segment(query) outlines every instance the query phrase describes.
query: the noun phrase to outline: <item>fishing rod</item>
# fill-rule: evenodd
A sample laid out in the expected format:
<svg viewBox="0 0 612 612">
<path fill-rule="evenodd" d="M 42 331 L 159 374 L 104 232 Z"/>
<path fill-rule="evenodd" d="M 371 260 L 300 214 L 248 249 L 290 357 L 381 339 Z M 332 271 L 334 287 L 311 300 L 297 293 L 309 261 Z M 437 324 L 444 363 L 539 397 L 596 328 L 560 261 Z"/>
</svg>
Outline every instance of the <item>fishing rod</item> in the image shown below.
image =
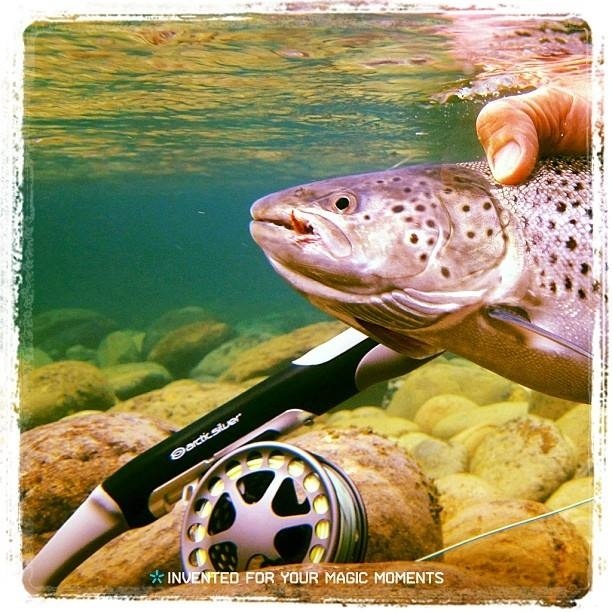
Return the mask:
<svg viewBox="0 0 612 612">
<path fill-rule="evenodd" d="M 249 443 L 276 439 L 282 434 L 308 423 L 358 392 L 374 384 L 416 369 L 428 360 L 413 359 L 384 347 L 355 329 L 350 328 L 308 352 L 279 373 L 270 377 L 182 429 L 133 459 L 99 484 L 24 569 L 23 582 L 29 592 L 36 593 L 55 587 L 84 560 L 116 536 L 130 529 L 150 524 L 171 510 L 180 499 L 185 486 L 200 478 L 209 467 L 229 452 Z"/>
</svg>

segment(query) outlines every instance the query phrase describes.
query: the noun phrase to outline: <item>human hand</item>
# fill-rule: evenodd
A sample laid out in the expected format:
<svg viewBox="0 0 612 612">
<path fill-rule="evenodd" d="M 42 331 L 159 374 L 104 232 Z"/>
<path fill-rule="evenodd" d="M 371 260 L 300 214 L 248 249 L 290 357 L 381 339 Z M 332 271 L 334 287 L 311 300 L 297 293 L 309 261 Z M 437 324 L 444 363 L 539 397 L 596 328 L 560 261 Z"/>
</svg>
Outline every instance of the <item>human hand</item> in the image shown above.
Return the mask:
<svg viewBox="0 0 612 612">
<path fill-rule="evenodd" d="M 488 103 L 481 111 L 476 122 L 477 135 L 484 149 L 495 180 L 505 184 L 519 184 L 528 178 L 540 156 L 552 154 L 565 154 L 584 155 L 590 150 L 591 134 L 591 107 L 589 86 L 585 83 L 574 90 L 557 86 L 545 86 L 526 94 L 507 97 Z"/>
</svg>

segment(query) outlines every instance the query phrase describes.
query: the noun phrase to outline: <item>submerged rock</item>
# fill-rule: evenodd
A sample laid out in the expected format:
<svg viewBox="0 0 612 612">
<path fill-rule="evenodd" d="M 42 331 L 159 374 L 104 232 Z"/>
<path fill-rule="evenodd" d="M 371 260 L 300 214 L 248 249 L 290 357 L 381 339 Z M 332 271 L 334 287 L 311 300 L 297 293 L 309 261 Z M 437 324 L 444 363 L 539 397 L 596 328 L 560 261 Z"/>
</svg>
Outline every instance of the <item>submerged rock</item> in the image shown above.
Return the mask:
<svg viewBox="0 0 612 612">
<path fill-rule="evenodd" d="M 302 354 L 338 334 L 346 328 L 345 324 L 337 322 L 321 322 L 297 329 L 289 333 L 272 338 L 243 352 L 220 379 L 231 382 L 240 382 L 255 377 L 268 376 L 279 371 Z"/>
<path fill-rule="evenodd" d="M 79 345 L 89 348 L 96 348 L 102 338 L 119 327 L 114 321 L 92 310 L 75 308 L 63 308 L 47 311 L 33 317 L 33 335 L 34 345 L 48 353 L 55 360 L 62 359 L 65 355 L 65 350 L 72 346 Z"/>
<path fill-rule="evenodd" d="M 465 472 L 446 474 L 434 481 L 439 494 L 439 499 L 442 510 L 441 516 L 444 530 L 444 526 L 459 510 L 481 502 L 498 500 L 503 498 L 499 491 L 491 484 L 479 477 Z"/>
<path fill-rule="evenodd" d="M 362 496 L 368 519 L 368 541 L 365 562 L 416 559 L 443 547 L 437 493 L 431 482 L 419 467 L 417 463 L 393 442 L 373 433 L 353 428 L 340 430 L 330 427 L 289 436 L 286 441 L 301 448 L 320 455 L 340 467 L 352 480 Z"/>
<path fill-rule="evenodd" d="M 386 409 L 393 415 L 414 419 L 419 408 L 428 400 L 437 395 L 460 395 L 479 405 L 491 404 L 508 400 L 521 401 L 526 399 L 528 392 L 522 387 L 488 370 L 461 358 L 451 358 L 442 357 L 422 366 L 397 380 L 400 384 L 388 404 Z"/>
<path fill-rule="evenodd" d="M 171 434 L 173 429 L 166 424 L 139 415 L 100 413 L 88 414 L 74 416 L 24 432 L 20 439 L 21 451 L 21 507 L 22 529 L 29 534 L 44 534 L 58 529 L 95 487 L 123 464 Z"/>
<path fill-rule="evenodd" d="M 529 413 L 545 418 L 556 420 L 560 418 L 566 413 L 578 405 L 574 402 L 552 396 L 539 392 L 533 391 L 529 400 Z"/>
<path fill-rule="evenodd" d="M 199 322 L 211 319 L 211 315 L 204 309 L 198 306 L 188 306 L 182 308 L 171 310 L 163 314 L 148 327 L 142 342 L 142 354 L 146 356 L 157 343 L 168 333 L 178 328 L 192 323 Z"/>
<path fill-rule="evenodd" d="M 393 439 L 396 439 L 406 433 L 418 430 L 418 426 L 414 423 L 404 418 L 388 415 L 384 409 L 372 406 L 365 406 L 352 409 L 346 409 L 337 411 L 329 415 L 326 420 L 326 424 L 339 429 L 354 427 L 371 430 L 373 433 Z"/>
<path fill-rule="evenodd" d="M 443 441 L 420 432 L 411 432 L 400 437 L 397 444 L 407 451 L 429 478 L 434 479 L 451 474 L 466 471 L 468 458 L 467 451 L 461 444 Z"/>
<path fill-rule="evenodd" d="M 475 450 L 470 463 L 470 471 L 494 485 L 507 497 L 543 501 L 556 489 L 574 474 L 576 467 L 576 453 L 572 443 L 565 438 L 553 421 L 532 416 L 510 421 L 485 437 Z"/>
<path fill-rule="evenodd" d="M 44 350 L 34 347 L 20 347 L 18 353 L 20 365 L 22 369 L 30 369 L 43 366 L 53 362 L 53 360 Z"/>
<path fill-rule="evenodd" d="M 141 362 L 137 363 L 124 363 L 105 368 L 103 372 L 107 378 L 112 388 L 114 393 L 121 401 L 149 391 L 163 387 L 172 381 L 172 377 L 168 371 L 162 365 L 152 362 Z"/>
<path fill-rule="evenodd" d="M 558 428 L 574 445 L 576 452 L 577 468 L 575 477 L 591 475 L 593 470 L 593 462 L 591 448 L 591 406 L 586 404 L 577 404 L 554 422 Z"/>
<path fill-rule="evenodd" d="M 573 587 L 578 594 L 583 594 L 590 582 L 589 556 L 586 544 L 571 523 L 556 515 L 499 533 L 458 548 L 445 554 L 444 561 L 467 569 L 490 573 L 498 585 L 518 586 Z M 548 512 L 549 508 L 537 502 L 526 500 L 504 500 L 498 501 L 486 501 L 461 509 L 450 518 L 445 525 L 445 547 L 493 529 Z"/>
<path fill-rule="evenodd" d="M 96 362 L 100 367 L 105 368 L 121 364 L 139 362 L 142 360 L 141 355 L 141 350 L 144 337 L 144 332 L 129 330 L 118 330 L 104 337 L 97 348 Z"/>
<path fill-rule="evenodd" d="M 242 320 L 236 324 L 236 329 L 238 333 L 248 335 L 253 334 L 262 334 L 268 336 L 276 336 L 288 333 L 296 329 L 312 324 L 332 320 L 326 315 L 305 303 L 305 309 L 294 309 L 277 312 L 272 312 L 257 316 L 257 318 Z"/>
<path fill-rule="evenodd" d="M 559 509 L 572 504 L 592 498 L 594 494 L 593 477 L 582 477 L 570 480 L 561 485 L 545 502 L 546 506 L 551 509 Z M 563 512 L 561 516 L 566 520 L 571 522 L 589 545 L 591 544 L 593 534 L 592 529 L 593 516 L 594 510 L 593 503 L 589 502 Z"/>
<path fill-rule="evenodd" d="M 233 333 L 230 327 L 224 323 L 209 320 L 189 324 L 170 331 L 159 340 L 148 353 L 147 360 L 158 362 L 168 369 L 175 378 L 187 376 L 191 369 L 205 355 L 228 339 Z"/>
<path fill-rule="evenodd" d="M 414 421 L 424 432 L 431 433 L 437 423 L 446 417 L 460 413 L 464 413 L 476 408 L 479 405 L 467 398 L 460 395 L 452 394 L 441 394 L 432 397 L 423 403 L 414 416 Z"/>
<path fill-rule="evenodd" d="M 65 360 L 81 361 L 89 363 L 96 365 L 96 358 L 97 354 L 95 349 L 89 348 L 82 345 L 76 345 L 68 348 L 65 352 Z"/>
<path fill-rule="evenodd" d="M 433 435 L 439 438 L 446 439 L 453 437 L 471 427 L 481 425 L 500 425 L 517 418 L 522 417 L 527 415 L 528 405 L 526 401 L 520 402 L 506 401 L 473 408 L 466 411 L 459 411 L 455 414 L 451 414 L 440 420 L 436 423 L 432 431 Z"/>
<path fill-rule="evenodd" d="M 269 339 L 272 335 L 261 332 L 252 331 L 236 337 L 222 344 L 205 355 L 201 361 L 191 370 L 188 377 L 203 381 L 210 381 L 215 380 L 231 367 L 234 362 L 247 350 Z"/>
<path fill-rule="evenodd" d="M 257 381 L 252 381 L 241 384 L 215 383 L 203 383 L 188 379 L 183 379 L 171 383 L 159 389 L 136 396 L 115 405 L 109 412 L 123 412 L 136 413 L 167 421 L 179 427 L 187 425 L 218 407 L 243 392 Z"/>
<path fill-rule="evenodd" d="M 30 429 L 39 425 L 57 420 L 67 415 L 86 409 L 106 410 L 115 403 L 116 398 L 107 379 L 101 370 L 89 363 L 77 361 L 59 361 L 25 372 L 21 380 L 20 425 L 24 429 Z"/>
</svg>

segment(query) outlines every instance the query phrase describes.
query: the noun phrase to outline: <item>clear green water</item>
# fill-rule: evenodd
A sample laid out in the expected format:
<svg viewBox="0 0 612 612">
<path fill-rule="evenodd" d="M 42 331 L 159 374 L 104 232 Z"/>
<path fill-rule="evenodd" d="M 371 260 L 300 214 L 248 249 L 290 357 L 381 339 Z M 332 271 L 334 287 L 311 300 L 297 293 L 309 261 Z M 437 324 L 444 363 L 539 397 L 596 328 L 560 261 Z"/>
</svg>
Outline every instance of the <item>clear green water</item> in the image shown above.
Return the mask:
<svg viewBox="0 0 612 612">
<path fill-rule="evenodd" d="M 573 55 L 584 38 L 584 27 L 569 27 L 568 54 L 534 53 L 532 49 L 549 50 L 552 43 L 542 34 L 538 40 L 517 31 L 517 26 L 477 20 L 473 15 L 403 15 L 254 15 L 231 19 L 214 17 L 172 22 L 48 22 L 32 24 L 25 33 L 25 60 L 26 252 L 23 311 L 36 313 L 59 307 L 89 307 L 116 319 L 121 325 L 141 327 L 168 309 L 196 303 L 229 320 L 310 308 L 277 277 L 249 236 L 249 206 L 258 196 L 295 184 L 329 176 L 386 168 L 405 159 L 416 162 L 466 160 L 482 155 L 474 131 L 474 120 L 487 95 L 514 92 L 545 81 L 544 63 L 566 73 L 579 68 Z M 538 20 L 533 31 L 546 32 Z"/>
</svg>

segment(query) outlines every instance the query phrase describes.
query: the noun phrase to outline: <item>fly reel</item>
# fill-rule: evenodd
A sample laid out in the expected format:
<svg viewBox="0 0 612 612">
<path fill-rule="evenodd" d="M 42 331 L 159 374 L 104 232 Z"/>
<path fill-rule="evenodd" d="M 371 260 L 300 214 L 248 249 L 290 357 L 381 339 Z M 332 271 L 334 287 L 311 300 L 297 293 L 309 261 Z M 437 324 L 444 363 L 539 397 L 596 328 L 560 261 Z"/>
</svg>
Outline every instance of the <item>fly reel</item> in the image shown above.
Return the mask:
<svg viewBox="0 0 612 612">
<path fill-rule="evenodd" d="M 346 474 L 329 462 L 291 445 L 273 442 L 258 442 L 241 447 L 225 455 L 208 470 L 194 488 L 185 513 L 181 533 L 181 557 L 184 570 L 188 572 L 217 571 L 221 572 L 255 570 L 265 567 L 288 564 L 332 562 L 358 562 L 364 559 L 367 537 L 367 522 L 364 504 L 357 490 Z"/>
</svg>

